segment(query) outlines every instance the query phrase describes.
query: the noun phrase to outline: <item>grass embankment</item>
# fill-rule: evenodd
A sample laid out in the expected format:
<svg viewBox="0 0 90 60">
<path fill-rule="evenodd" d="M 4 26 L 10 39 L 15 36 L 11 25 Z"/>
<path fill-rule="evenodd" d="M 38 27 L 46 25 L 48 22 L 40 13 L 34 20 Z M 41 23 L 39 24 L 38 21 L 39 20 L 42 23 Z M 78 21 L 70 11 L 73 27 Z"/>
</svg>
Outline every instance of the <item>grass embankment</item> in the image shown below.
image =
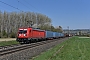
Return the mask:
<svg viewBox="0 0 90 60">
<path fill-rule="evenodd" d="M 13 40 L 14 41 L 4 41 L 0 42 L 0 46 L 4 46 L 8 45 L 19 44 L 18 42 Z"/>
<path fill-rule="evenodd" d="M 72 38 L 71 38 L 68 40 L 58 45 L 51 49 L 46 52 L 45 52 L 38 56 L 32 59 L 33 60 L 90 60 L 90 38 L 82 38 L 74 37 Z"/>
</svg>

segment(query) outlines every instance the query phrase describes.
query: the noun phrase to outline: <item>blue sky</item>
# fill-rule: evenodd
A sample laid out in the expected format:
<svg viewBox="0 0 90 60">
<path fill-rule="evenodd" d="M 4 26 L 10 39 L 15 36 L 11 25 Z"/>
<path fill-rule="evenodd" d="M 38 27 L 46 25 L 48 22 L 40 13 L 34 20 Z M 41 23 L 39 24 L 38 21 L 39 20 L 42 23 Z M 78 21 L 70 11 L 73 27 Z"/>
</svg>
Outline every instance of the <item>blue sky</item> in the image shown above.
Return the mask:
<svg viewBox="0 0 90 60">
<path fill-rule="evenodd" d="M 68 25 L 70 29 L 90 29 L 90 0 L 24 0 L 26 1 L 22 0 L 0 0 L 1 1 L 2 1 L 15 7 L 18 8 L 23 11 L 27 12 L 27 11 L 40 13 L 46 15 L 50 18 L 52 19 L 52 25 L 55 26 L 59 26 L 59 25 L 63 27 L 63 29 L 67 29 L 67 27 Z M 0 2 L 0 9 L 3 13 L 3 11 L 11 12 L 15 11 L 17 12 L 20 10 L 15 9 Z"/>
</svg>

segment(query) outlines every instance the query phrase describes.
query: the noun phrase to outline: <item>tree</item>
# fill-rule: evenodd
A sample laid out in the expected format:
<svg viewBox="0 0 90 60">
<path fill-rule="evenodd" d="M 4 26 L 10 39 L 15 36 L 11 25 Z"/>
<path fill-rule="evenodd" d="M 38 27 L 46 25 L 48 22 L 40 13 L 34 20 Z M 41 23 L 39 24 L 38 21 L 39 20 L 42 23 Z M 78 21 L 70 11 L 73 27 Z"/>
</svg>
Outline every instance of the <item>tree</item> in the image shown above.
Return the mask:
<svg viewBox="0 0 90 60">
<path fill-rule="evenodd" d="M 31 23 L 26 21 L 32 21 L 33 22 L 33 25 L 37 24 L 36 25 L 38 27 L 39 26 L 41 29 L 47 29 L 47 30 L 50 30 L 51 19 L 45 15 L 39 13 L 34 13 L 34 12 L 10 12 L 9 13 L 5 11 L 4 12 L 0 12 L 0 34 L 3 37 L 4 35 L 9 35 L 5 37 L 10 37 L 11 36 L 11 34 L 13 34 L 16 33 L 19 27 L 27 27 L 31 25 Z M 48 25 L 47 24 L 48 24 Z M 45 26 L 45 27 L 44 27 Z M 48 27 L 47 27 L 48 26 Z"/>
</svg>

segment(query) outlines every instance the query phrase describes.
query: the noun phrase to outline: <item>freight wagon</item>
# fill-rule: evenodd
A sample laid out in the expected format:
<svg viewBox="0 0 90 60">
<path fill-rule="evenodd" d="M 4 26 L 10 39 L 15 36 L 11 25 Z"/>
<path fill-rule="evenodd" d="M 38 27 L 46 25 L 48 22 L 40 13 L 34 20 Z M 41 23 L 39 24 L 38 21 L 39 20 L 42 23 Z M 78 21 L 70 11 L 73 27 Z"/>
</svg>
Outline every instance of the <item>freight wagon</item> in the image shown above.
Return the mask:
<svg viewBox="0 0 90 60">
<path fill-rule="evenodd" d="M 59 38 L 60 37 L 60 33 L 57 32 L 53 32 L 53 38 Z"/>
<path fill-rule="evenodd" d="M 48 39 L 53 39 L 53 32 L 51 31 L 45 31 L 45 35 L 46 33 L 45 38 Z"/>
<path fill-rule="evenodd" d="M 55 38 L 59 38 L 64 36 L 64 34 L 62 33 L 55 32 L 42 30 L 38 29 L 35 29 L 30 27 L 28 28 L 19 28 L 16 41 L 20 42 L 21 43 L 29 43 L 39 41 L 51 39 Z"/>
<path fill-rule="evenodd" d="M 62 32 L 60 37 L 62 38 L 66 37 L 65 36 Z"/>
</svg>

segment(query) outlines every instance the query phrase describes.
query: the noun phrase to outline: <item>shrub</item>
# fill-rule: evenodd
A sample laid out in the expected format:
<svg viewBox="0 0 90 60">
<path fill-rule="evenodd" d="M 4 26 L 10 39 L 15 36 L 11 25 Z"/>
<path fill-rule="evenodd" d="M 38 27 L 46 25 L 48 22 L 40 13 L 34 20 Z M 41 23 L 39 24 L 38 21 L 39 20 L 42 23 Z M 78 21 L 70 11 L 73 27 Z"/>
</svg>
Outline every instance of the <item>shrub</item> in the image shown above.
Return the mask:
<svg viewBox="0 0 90 60">
<path fill-rule="evenodd" d="M 13 32 L 11 33 L 10 34 L 10 38 L 15 38 L 16 36 L 17 35 Z"/>
<path fill-rule="evenodd" d="M 2 38 L 7 38 L 8 36 L 8 35 L 5 30 L 2 32 Z"/>
<path fill-rule="evenodd" d="M 90 34 L 88 34 L 87 37 L 90 37 Z"/>
</svg>

